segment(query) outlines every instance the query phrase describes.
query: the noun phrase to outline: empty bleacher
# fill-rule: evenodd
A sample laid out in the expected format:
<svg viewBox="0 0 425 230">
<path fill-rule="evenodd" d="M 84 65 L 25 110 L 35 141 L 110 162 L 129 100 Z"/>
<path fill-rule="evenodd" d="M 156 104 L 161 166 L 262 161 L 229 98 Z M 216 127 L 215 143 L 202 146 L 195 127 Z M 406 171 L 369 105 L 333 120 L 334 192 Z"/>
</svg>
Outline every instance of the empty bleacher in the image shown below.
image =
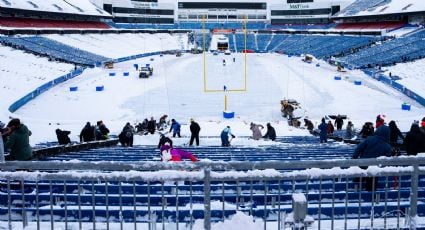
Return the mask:
<svg viewBox="0 0 425 230">
<path fill-rule="evenodd" d="M 195 33 L 195 43 L 197 46 L 198 47 L 203 48 L 204 46 L 204 34 L 197 33 L 196 35 Z M 211 41 L 211 34 L 207 33 L 205 33 L 205 50 L 209 50 L 210 45 Z"/>
<path fill-rule="evenodd" d="M 317 35 L 293 35 L 271 34 L 257 34 L 257 35 L 248 33 L 246 37 L 246 49 L 258 52 L 267 52 L 271 51 L 276 52 L 281 52 L 293 55 L 311 54 L 319 58 L 327 58 L 331 56 L 338 55 L 351 52 L 354 49 L 367 46 L 373 43 L 376 39 L 375 37 L 363 36 Z M 243 52 L 245 45 L 245 35 L 242 33 L 238 33 L 229 35 L 229 46 L 231 51 Z M 235 39 L 236 44 L 234 44 L 233 39 Z"/>
<path fill-rule="evenodd" d="M 106 24 L 102 22 L 80 21 L 55 20 L 45 19 L 39 19 L 17 18 L 10 18 L 2 17 L 0 20 L 0 27 L 26 28 L 51 28 L 74 29 L 109 29 L 110 27 Z"/>
<path fill-rule="evenodd" d="M 45 56 L 50 58 L 67 62 L 75 63 L 85 65 L 94 65 L 94 63 L 100 63 L 109 59 L 77 48 L 71 47 L 66 45 L 47 38 L 38 36 L 24 37 L 20 37 L 0 36 L 0 42 L 5 45 L 20 49 L 39 55 Z"/>
<path fill-rule="evenodd" d="M 253 34 L 246 34 L 246 45 L 245 42 L 245 34 L 241 33 L 236 33 L 235 36 L 236 42 L 236 46 L 237 52 L 243 52 L 241 51 L 245 50 L 245 44 L 246 46 L 246 50 L 249 50 L 256 51 L 257 49 L 255 42 L 255 35 Z"/>
<path fill-rule="evenodd" d="M 267 51 L 268 49 L 268 47 L 271 42 L 273 35 L 271 34 L 259 34 L 256 36 L 258 48 L 258 51 Z"/>
<path fill-rule="evenodd" d="M 390 65 L 395 63 L 409 61 L 424 57 L 425 57 L 425 30 L 424 30 L 410 36 L 394 39 L 389 40 L 361 50 L 355 53 L 344 57 L 339 60 L 342 62 L 360 68 L 373 67 L 377 65 Z"/>
</svg>

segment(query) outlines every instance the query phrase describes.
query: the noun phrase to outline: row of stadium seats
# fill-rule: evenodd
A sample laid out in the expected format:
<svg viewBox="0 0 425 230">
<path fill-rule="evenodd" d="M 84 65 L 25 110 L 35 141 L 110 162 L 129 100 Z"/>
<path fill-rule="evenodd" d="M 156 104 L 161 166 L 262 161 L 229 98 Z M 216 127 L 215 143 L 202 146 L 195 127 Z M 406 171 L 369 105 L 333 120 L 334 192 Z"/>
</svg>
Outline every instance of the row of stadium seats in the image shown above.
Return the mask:
<svg viewBox="0 0 425 230">
<path fill-rule="evenodd" d="M 194 40 L 195 38 L 195 43 L 198 47 L 203 48 L 204 46 L 204 34 L 198 34 L 200 33 L 196 34 L 195 35 Z M 205 33 L 205 50 L 209 50 L 210 45 L 211 41 L 211 37 L 210 33 Z"/>
<path fill-rule="evenodd" d="M 70 29 L 68 28 L 83 29 L 109 29 L 110 27 L 106 24 L 102 22 L 78 21 L 57 20 L 41 19 L 37 19 L 15 18 L 8 18 L 2 17 L 0 20 L 0 26 L 6 27 L 25 28 L 63 28 Z"/>
<path fill-rule="evenodd" d="M 258 161 L 279 160 L 300 160 L 323 159 L 341 159 L 350 158 L 353 153 L 353 146 L 347 145 L 322 145 L 318 146 L 316 138 L 310 138 L 305 137 L 301 138 L 294 138 L 280 139 L 279 141 L 286 143 L 282 145 L 269 147 L 265 146 L 261 148 L 241 147 L 224 148 L 212 146 L 208 147 L 184 148 L 193 153 L 200 159 L 205 159 L 217 161 L 221 160 L 226 161 L 250 161 L 254 160 Z M 45 159 L 48 160 L 71 160 L 94 161 L 104 158 L 105 153 L 108 157 L 108 160 L 119 161 L 142 161 L 159 160 L 159 151 L 155 147 L 149 146 L 138 146 L 130 149 L 124 148 L 114 148 L 98 150 L 90 150 L 78 152 L 62 154 L 58 156 Z M 299 147 L 295 149 L 291 146 L 296 143 Z"/>
<path fill-rule="evenodd" d="M 122 218 L 127 222 L 134 221 L 135 214 L 138 222 L 146 222 L 148 218 L 137 218 L 149 215 L 149 209 L 158 217 L 157 221 L 175 222 L 177 218 L 180 222 L 189 222 L 191 212 L 193 219 L 203 218 L 204 186 L 200 183 L 196 182 L 180 184 L 167 182 L 135 183 L 119 183 L 109 182 L 106 189 L 106 184 L 100 181 L 74 182 L 70 181 L 65 185 L 59 182 L 40 181 L 36 184 L 31 182 L 24 183 L 23 190 L 12 183 L 9 197 L 2 182 L 1 204 L 7 204 L 10 197 L 12 206 L 11 213 L 13 220 L 20 220 L 23 208 L 26 214 L 32 216 L 28 219 L 33 219 L 38 211 L 42 221 L 50 221 L 50 214 L 55 215 L 55 221 L 72 220 L 78 220 L 80 214 L 84 222 L 89 222 L 94 220 L 103 221 L 108 215 L 111 221 L 117 222 Z M 336 219 L 343 219 L 346 215 L 348 219 L 355 219 L 360 212 L 363 217 L 367 218 L 372 214 L 376 218 L 404 216 L 404 210 L 409 206 L 410 188 L 409 177 L 401 177 L 397 183 L 402 186 L 398 189 L 384 190 L 393 186 L 393 178 L 388 178 L 388 184 L 385 178 L 380 178 L 377 191 L 373 193 L 359 190 L 358 183 L 352 183 L 351 179 L 343 179 L 339 181 L 325 180 L 314 180 L 308 181 L 308 186 L 305 181 L 242 181 L 235 183 L 212 182 L 211 189 L 212 211 L 213 220 L 217 221 L 230 216 L 238 209 L 259 218 L 265 217 L 269 220 L 276 220 L 276 211 L 291 213 L 291 193 L 305 193 L 309 203 L 307 212 L 317 220 L 319 216 L 323 220 Z M 425 181 L 421 177 L 420 184 L 418 207 L 418 215 L 422 217 L 425 213 L 424 197 L 425 193 L 424 189 Z M 8 209 L 0 205 L 0 220 L 7 221 Z"/>
<path fill-rule="evenodd" d="M 0 36 L 0 42 L 5 45 L 12 46 L 15 48 L 21 49 L 40 55 L 47 56 L 50 58 L 56 59 L 68 62 L 81 64 L 86 65 L 93 65 L 94 63 L 106 61 L 109 59 L 77 48 L 72 47 L 56 41 L 43 37 L 36 36 L 26 37 L 20 37 Z"/>
<path fill-rule="evenodd" d="M 247 34 L 247 39 L 246 46 L 248 50 L 254 50 L 258 52 L 281 51 L 288 54 L 297 55 L 306 54 L 306 53 L 314 55 L 319 58 L 323 58 L 344 53 L 349 52 L 353 49 L 363 47 L 369 45 L 377 39 L 373 37 L 361 36 L 330 36 L 308 35 L 280 35 L 260 34 L 256 35 L 252 34 Z M 239 52 L 243 50 L 245 45 L 245 39 L 244 34 L 237 33 L 229 36 L 230 45 L 229 43 L 230 50 Z M 233 40 L 237 41 L 235 46 Z"/>
<path fill-rule="evenodd" d="M 107 220 L 111 222 L 148 222 L 153 215 L 156 222 L 191 222 L 195 219 L 203 219 L 204 187 L 203 181 L 188 181 L 175 183 L 170 181 L 133 182 L 129 181 L 118 182 L 97 180 L 87 181 L 67 181 L 65 185 L 61 180 L 40 180 L 36 182 L 26 181 L 22 184 L 15 182 L 0 181 L 0 221 L 8 221 L 8 214 L 14 221 L 22 221 L 24 212 L 26 220 L 33 221 L 38 217 L 42 221 L 64 221 L 103 222 Z M 276 221 L 279 212 L 292 212 L 292 193 L 302 193 L 306 195 L 308 203 L 307 213 L 317 220 L 333 220 L 356 219 L 359 215 L 365 220 L 370 218 L 372 214 L 375 219 L 405 217 L 405 208 L 409 207 L 411 184 L 409 176 L 396 177 L 380 177 L 376 192 L 363 191 L 364 183 L 353 182 L 352 178 L 297 180 L 267 180 L 215 181 L 211 182 L 212 221 L 218 221 L 235 214 L 237 210 L 270 221 Z M 282 144 L 272 147 L 237 147 L 223 148 L 214 146 L 187 148 L 202 159 L 231 161 L 284 160 L 297 161 L 305 159 L 342 159 L 351 157 L 354 146 L 335 143 L 319 144 L 316 137 L 281 137 L 276 140 Z M 139 146 L 134 148 L 125 148 L 119 147 L 93 150 L 76 153 L 70 153 L 44 159 L 48 161 L 67 160 L 102 161 L 124 161 L 136 162 L 157 160 L 159 152 L 154 146 Z M 425 216 L 425 178 L 419 177 L 418 216 Z"/>
<path fill-rule="evenodd" d="M 378 65 L 390 65 L 394 63 L 402 62 L 416 59 L 425 57 L 425 30 L 424 30 L 413 35 L 406 37 L 399 38 L 376 44 L 377 45 L 367 48 L 363 49 L 355 53 L 344 57 L 340 59 L 341 62 L 355 66 L 360 68 L 371 67 Z"/>
<path fill-rule="evenodd" d="M 338 13 L 336 16 L 342 16 L 342 15 L 346 16 L 350 16 L 355 15 L 362 11 L 369 10 L 379 6 L 387 4 L 391 2 L 391 0 L 356 0 L 350 5 Z"/>
</svg>

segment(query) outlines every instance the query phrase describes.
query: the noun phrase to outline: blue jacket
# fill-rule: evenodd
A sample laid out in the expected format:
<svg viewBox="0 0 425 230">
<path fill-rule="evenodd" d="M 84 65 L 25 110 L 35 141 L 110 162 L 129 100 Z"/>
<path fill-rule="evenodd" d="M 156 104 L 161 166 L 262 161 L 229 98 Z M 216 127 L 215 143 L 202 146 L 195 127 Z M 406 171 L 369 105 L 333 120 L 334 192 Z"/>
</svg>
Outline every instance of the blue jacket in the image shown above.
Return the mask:
<svg viewBox="0 0 425 230">
<path fill-rule="evenodd" d="M 361 158 L 375 158 L 383 156 L 391 156 L 392 148 L 389 142 L 390 130 L 388 126 L 383 125 L 377 129 L 373 135 L 369 137 L 357 146 L 353 156 L 354 159 Z"/>
<path fill-rule="evenodd" d="M 227 128 L 223 129 L 220 136 L 221 136 L 221 139 L 225 139 L 223 138 L 227 139 L 229 135 L 232 136 L 234 136 L 231 131 L 231 129 L 226 127 Z"/>
<path fill-rule="evenodd" d="M 318 127 L 320 131 L 320 136 L 322 137 L 326 137 L 327 135 L 327 124 L 322 122 Z"/>
<path fill-rule="evenodd" d="M 172 129 L 174 133 L 179 133 L 180 131 L 180 129 L 181 125 L 176 121 L 172 123 L 170 129 L 170 133 Z"/>
</svg>

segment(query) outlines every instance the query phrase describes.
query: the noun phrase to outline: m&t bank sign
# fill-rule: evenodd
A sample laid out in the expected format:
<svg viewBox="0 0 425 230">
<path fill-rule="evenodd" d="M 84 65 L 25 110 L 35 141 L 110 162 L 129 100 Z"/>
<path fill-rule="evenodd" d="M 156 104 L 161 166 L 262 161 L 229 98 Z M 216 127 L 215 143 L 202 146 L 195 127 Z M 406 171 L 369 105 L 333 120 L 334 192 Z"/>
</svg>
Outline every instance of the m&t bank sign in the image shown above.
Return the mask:
<svg viewBox="0 0 425 230">
<path fill-rule="evenodd" d="M 290 5 L 290 9 L 308 9 L 310 8 L 309 5 L 305 4 L 290 4 L 289 7 Z"/>
</svg>

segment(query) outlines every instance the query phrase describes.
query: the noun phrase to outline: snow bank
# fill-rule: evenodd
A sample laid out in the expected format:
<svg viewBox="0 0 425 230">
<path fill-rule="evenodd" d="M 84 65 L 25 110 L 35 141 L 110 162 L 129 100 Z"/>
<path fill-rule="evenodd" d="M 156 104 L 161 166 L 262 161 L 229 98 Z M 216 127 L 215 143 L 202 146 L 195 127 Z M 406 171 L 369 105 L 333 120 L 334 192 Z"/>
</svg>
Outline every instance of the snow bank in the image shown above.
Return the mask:
<svg viewBox="0 0 425 230">
<path fill-rule="evenodd" d="M 247 215 L 243 212 L 237 211 L 236 214 L 225 220 L 224 222 L 212 223 L 211 230 L 239 229 L 243 228 L 245 230 L 255 230 L 262 229 L 264 228 L 264 224 L 263 220 L 259 219 L 255 219 L 251 216 Z M 203 227 L 204 221 L 201 219 L 197 220 L 196 219 L 194 226 L 193 225 L 193 230 L 204 230 L 204 225 Z"/>
</svg>

